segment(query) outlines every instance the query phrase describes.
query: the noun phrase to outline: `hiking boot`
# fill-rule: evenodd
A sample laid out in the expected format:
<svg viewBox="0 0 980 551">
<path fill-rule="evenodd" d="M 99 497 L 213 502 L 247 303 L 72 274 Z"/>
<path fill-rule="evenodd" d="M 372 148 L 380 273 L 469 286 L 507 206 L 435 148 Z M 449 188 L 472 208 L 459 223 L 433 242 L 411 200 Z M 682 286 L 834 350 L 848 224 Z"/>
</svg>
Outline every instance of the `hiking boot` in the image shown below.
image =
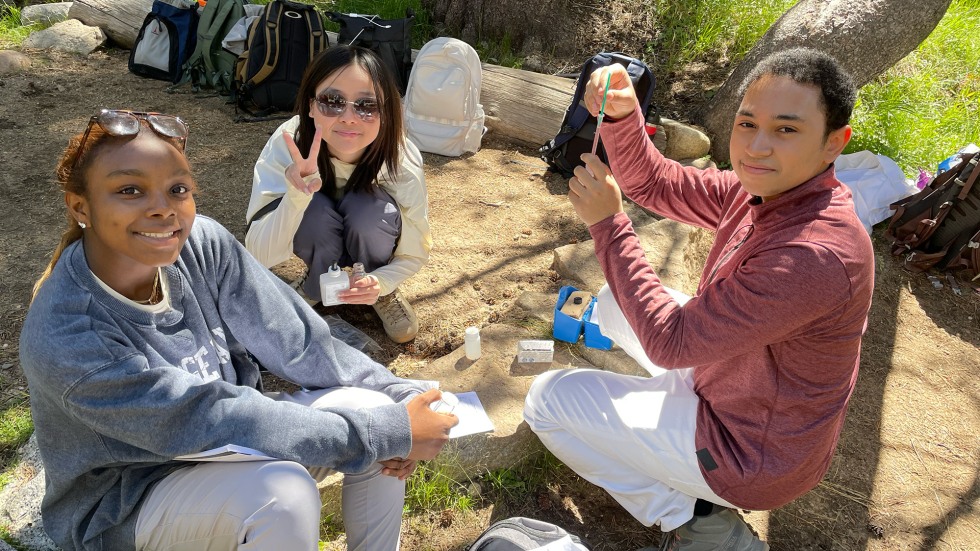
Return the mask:
<svg viewBox="0 0 980 551">
<path fill-rule="evenodd" d="M 314 306 L 320 302 L 309 297 L 304 291 L 303 286 L 309 274 L 309 269 L 306 267 L 300 277 L 289 284 L 289 286 L 295 290 L 303 300 L 311 306 Z"/>
<path fill-rule="evenodd" d="M 415 338 L 419 328 L 416 316 L 410 303 L 396 290 L 389 294 L 379 297 L 376 303 L 372 306 L 382 320 L 384 330 L 391 340 L 397 343 L 405 343 Z"/>
<path fill-rule="evenodd" d="M 749 527 L 734 510 L 714 505 L 712 513 L 705 516 L 696 516 L 675 530 L 665 534 L 660 547 L 660 551 L 769 551 L 769 546 L 758 538 Z"/>
</svg>

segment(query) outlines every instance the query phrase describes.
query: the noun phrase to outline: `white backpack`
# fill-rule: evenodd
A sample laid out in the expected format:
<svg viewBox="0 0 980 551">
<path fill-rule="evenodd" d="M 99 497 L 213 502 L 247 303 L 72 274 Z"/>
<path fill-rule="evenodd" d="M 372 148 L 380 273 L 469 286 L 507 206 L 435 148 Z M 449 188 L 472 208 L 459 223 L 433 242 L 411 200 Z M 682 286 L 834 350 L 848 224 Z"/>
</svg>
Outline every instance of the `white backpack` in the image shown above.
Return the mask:
<svg viewBox="0 0 980 551">
<path fill-rule="evenodd" d="M 482 82 L 482 70 L 479 58 L 474 49 L 464 42 L 453 38 L 441 37 L 432 40 L 425 44 L 416 57 L 410 76 L 405 97 L 405 120 L 408 137 L 421 151 L 448 156 L 459 156 L 467 152 L 475 152 L 479 149 L 484 129 L 485 113 L 479 101 Z"/>
</svg>

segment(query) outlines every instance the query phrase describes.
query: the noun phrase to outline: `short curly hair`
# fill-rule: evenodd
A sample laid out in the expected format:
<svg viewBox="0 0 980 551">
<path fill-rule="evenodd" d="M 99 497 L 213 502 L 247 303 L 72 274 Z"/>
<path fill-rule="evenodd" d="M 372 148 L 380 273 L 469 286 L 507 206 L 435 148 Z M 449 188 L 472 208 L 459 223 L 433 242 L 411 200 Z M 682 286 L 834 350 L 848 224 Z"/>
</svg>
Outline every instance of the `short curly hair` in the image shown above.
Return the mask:
<svg viewBox="0 0 980 551">
<path fill-rule="evenodd" d="M 857 96 L 857 89 L 850 75 L 843 69 L 835 58 L 819 50 L 799 47 L 772 54 L 762 60 L 743 81 L 738 92 L 742 98 L 750 85 L 764 76 L 785 76 L 800 84 L 817 86 L 821 94 L 821 103 L 826 116 L 825 138 L 831 132 L 847 125 L 850 119 Z"/>
</svg>

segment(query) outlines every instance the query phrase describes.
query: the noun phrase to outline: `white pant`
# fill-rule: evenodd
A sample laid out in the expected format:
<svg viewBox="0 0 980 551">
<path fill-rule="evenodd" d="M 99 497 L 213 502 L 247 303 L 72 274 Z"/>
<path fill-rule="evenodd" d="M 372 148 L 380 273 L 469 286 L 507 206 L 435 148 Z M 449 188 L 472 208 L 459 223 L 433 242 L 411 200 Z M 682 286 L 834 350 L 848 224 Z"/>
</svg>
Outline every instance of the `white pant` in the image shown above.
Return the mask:
<svg viewBox="0 0 980 551">
<path fill-rule="evenodd" d="M 324 468 L 306 468 L 291 461 L 255 461 L 234 463 L 201 463 L 175 471 L 154 486 L 140 508 L 136 529 L 136 548 L 142 551 L 281 550 L 317 550 L 321 505 L 317 482 L 332 472 Z M 342 509 L 348 549 L 363 551 L 393 551 L 398 549 L 406 482 L 381 474 L 381 465 L 376 463 L 365 472 L 343 477 Z M 357 388 L 338 388 L 289 394 L 273 392 L 269 397 L 322 409 L 330 407 L 364 408 L 393 403 L 383 393 Z"/>
<path fill-rule="evenodd" d="M 657 524 L 666 532 L 692 519 L 695 501 L 699 498 L 729 507 L 733 506 L 716 495 L 706 484 L 698 466 L 694 436 L 699 398 L 693 391 L 692 369 L 665 370 L 651 364 L 608 289 L 604 287 L 599 294 L 597 305 L 601 331 L 653 374 L 648 378 L 584 369 L 551 371 L 538 376 L 532 384 L 525 403 L 524 418 L 548 449 L 579 475 L 609 492 L 629 513 L 646 526 Z"/>
</svg>

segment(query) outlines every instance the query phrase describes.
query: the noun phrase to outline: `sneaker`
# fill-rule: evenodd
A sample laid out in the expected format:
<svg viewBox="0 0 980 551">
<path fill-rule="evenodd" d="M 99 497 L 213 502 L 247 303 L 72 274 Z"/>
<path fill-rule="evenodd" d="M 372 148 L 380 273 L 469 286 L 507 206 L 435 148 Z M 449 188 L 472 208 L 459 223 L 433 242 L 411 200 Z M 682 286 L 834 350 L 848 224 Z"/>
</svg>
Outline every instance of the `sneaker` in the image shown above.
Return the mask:
<svg viewBox="0 0 980 551">
<path fill-rule="evenodd" d="M 416 316 L 410 303 L 396 290 L 386 296 L 380 296 L 377 302 L 372 306 L 382 320 L 384 330 L 391 340 L 397 343 L 405 343 L 415 338 L 419 328 Z"/>
<path fill-rule="evenodd" d="M 711 514 L 704 516 L 696 516 L 675 530 L 664 535 L 659 551 L 769 551 L 769 546 L 755 535 L 751 529 L 734 510 L 715 505 Z"/>
</svg>

